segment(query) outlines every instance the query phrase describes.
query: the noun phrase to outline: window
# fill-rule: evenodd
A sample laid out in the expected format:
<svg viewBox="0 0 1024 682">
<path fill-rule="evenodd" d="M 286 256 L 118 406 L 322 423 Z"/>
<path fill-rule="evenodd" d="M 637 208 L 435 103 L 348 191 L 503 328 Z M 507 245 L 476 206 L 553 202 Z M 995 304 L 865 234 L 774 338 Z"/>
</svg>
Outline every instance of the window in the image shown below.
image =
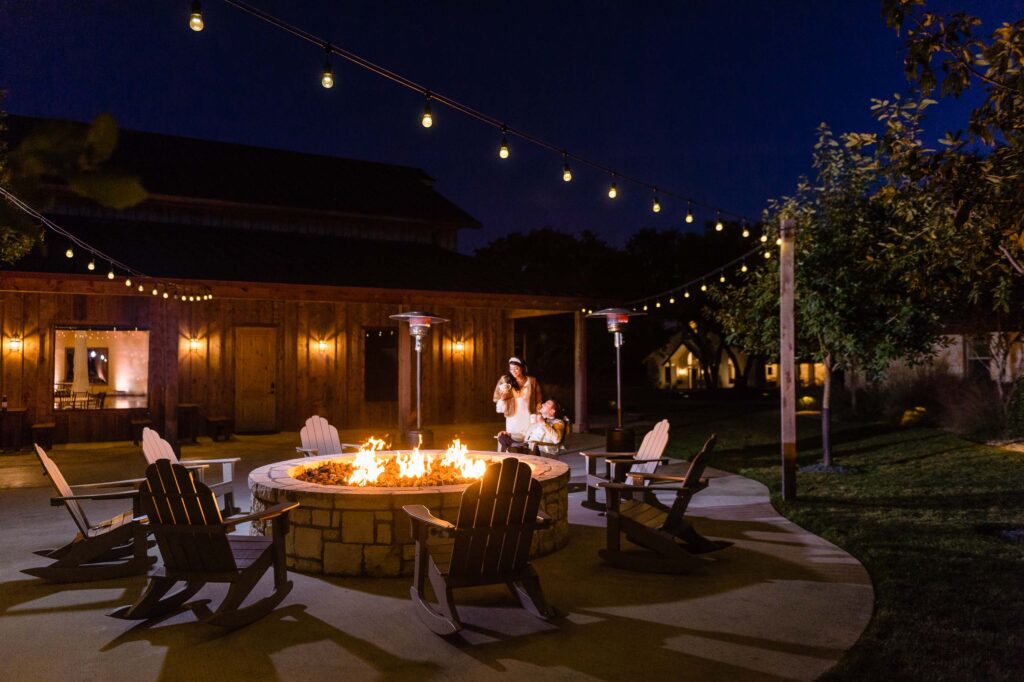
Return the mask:
<svg viewBox="0 0 1024 682">
<path fill-rule="evenodd" d="M 149 331 L 135 328 L 127 329 L 112 327 L 58 327 L 55 331 L 54 356 L 54 405 L 56 409 L 121 409 L 146 407 L 148 403 L 148 381 Z"/>
<path fill-rule="evenodd" d="M 364 327 L 364 400 L 374 402 L 397 401 L 398 379 L 398 340 L 396 327 Z"/>
</svg>

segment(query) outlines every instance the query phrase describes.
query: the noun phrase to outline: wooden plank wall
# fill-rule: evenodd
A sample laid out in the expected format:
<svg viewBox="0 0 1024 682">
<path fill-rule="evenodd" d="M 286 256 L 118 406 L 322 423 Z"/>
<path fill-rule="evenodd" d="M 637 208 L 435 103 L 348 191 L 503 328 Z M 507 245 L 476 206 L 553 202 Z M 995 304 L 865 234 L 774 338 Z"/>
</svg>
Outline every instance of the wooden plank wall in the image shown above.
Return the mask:
<svg viewBox="0 0 1024 682">
<path fill-rule="evenodd" d="M 0 292 L 0 328 L 4 337 L 0 357 L 0 392 L 8 396 L 10 407 L 27 407 L 26 425 L 49 421 L 57 422 L 56 442 L 128 439 L 130 419 L 147 410 L 55 411 L 52 403 L 54 327 L 63 325 L 136 327 L 150 330 L 149 412 L 157 428 L 173 431 L 177 416 L 164 405 L 198 402 L 202 414 L 234 417 L 234 328 L 240 326 L 269 326 L 278 330 L 277 391 L 278 428 L 295 431 L 311 414 L 320 414 L 340 428 L 364 427 L 377 432 L 396 429 L 398 420 L 398 402 L 367 402 L 363 398 L 364 327 L 395 327 L 397 333 L 407 334 L 409 329 L 388 319 L 391 314 L 416 308 L 416 301 L 400 304 L 373 302 L 323 302 L 217 298 L 209 302 L 189 304 L 135 295 L 118 296 L 63 293 Z M 431 311 L 452 321 L 432 329 L 423 356 L 424 425 L 496 420 L 490 392 L 511 350 L 512 321 L 501 307 L 431 306 Z M 15 332 L 24 339 L 22 351 L 10 351 L 8 341 Z M 319 339 L 326 340 L 325 351 L 319 350 Z M 193 350 L 189 341 L 194 337 L 199 347 Z"/>
</svg>

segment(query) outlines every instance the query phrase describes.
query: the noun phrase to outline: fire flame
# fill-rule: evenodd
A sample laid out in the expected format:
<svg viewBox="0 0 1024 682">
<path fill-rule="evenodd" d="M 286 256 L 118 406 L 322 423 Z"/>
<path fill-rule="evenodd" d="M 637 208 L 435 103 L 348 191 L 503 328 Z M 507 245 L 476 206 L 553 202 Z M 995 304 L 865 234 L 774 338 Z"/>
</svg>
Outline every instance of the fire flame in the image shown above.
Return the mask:
<svg viewBox="0 0 1024 682">
<path fill-rule="evenodd" d="M 449 446 L 443 456 L 428 455 L 420 450 L 422 439 L 412 451 L 407 453 L 397 453 L 394 458 L 398 468 L 398 479 L 422 480 L 442 472 L 467 479 L 476 479 L 481 478 L 487 467 L 487 461 L 468 457 L 468 447 L 457 437 Z M 353 470 L 346 481 L 346 485 L 361 486 L 377 485 L 384 473 L 389 459 L 375 453 L 385 448 L 385 440 L 372 437 L 362 444 L 351 465 Z"/>
</svg>

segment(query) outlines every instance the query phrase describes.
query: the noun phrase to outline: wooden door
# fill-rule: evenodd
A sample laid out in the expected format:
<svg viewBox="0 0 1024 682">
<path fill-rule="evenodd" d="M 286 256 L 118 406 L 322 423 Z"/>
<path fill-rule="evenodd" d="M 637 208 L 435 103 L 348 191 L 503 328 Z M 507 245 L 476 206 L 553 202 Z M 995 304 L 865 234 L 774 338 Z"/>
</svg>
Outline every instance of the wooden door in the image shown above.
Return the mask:
<svg viewBox="0 0 1024 682">
<path fill-rule="evenodd" d="M 235 430 L 241 433 L 252 432 L 278 431 L 276 409 L 277 355 L 276 351 L 277 329 L 272 327 L 235 327 Z"/>
</svg>

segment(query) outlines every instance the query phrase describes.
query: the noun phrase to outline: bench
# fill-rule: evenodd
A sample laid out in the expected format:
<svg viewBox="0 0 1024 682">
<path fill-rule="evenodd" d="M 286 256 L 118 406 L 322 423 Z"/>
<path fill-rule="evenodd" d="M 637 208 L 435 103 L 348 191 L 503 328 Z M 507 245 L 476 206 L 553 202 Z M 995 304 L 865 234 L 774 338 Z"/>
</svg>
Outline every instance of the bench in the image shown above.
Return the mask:
<svg viewBox="0 0 1024 682">
<path fill-rule="evenodd" d="M 209 416 L 207 419 L 207 430 L 212 440 L 217 441 L 221 439 L 225 440 L 229 440 L 231 436 L 232 428 L 231 422 L 229 418 L 225 416 Z"/>
<path fill-rule="evenodd" d="M 48 450 L 53 448 L 53 437 L 56 424 L 53 422 L 31 424 L 31 430 L 33 442 L 43 448 Z"/>
</svg>

